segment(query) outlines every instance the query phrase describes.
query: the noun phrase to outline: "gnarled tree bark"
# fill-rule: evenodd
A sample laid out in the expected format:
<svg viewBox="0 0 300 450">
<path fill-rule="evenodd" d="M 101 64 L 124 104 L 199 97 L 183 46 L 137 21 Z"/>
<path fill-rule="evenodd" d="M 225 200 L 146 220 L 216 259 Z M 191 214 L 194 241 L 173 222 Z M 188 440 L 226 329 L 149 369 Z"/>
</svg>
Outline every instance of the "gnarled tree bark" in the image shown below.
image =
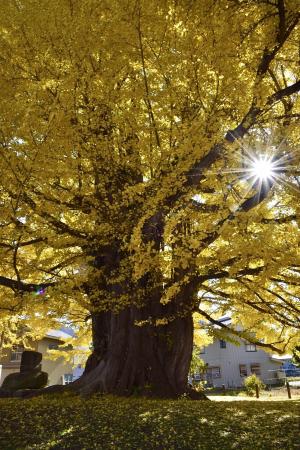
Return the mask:
<svg viewBox="0 0 300 450">
<path fill-rule="evenodd" d="M 97 313 L 92 315 L 94 349 L 87 362 L 85 371 L 81 379 L 74 383 L 74 388 L 85 395 L 95 392 L 103 392 L 121 395 L 130 395 L 135 394 L 161 397 L 176 398 L 187 392 L 187 383 L 193 343 L 193 325 L 191 315 L 176 318 L 165 326 L 157 326 L 151 323 L 151 317 L 157 317 L 157 309 L 164 309 L 154 301 L 154 305 L 138 308 L 131 306 L 117 314 L 109 312 Z M 148 321 L 146 325 L 138 326 L 137 322 Z"/>
</svg>

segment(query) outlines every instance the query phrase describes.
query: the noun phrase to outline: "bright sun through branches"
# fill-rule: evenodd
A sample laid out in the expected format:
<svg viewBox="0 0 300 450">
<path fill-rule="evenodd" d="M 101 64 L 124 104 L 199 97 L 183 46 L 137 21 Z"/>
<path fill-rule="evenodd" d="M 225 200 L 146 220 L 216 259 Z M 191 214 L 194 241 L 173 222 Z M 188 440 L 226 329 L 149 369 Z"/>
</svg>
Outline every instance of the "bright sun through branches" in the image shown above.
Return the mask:
<svg viewBox="0 0 300 450">
<path fill-rule="evenodd" d="M 241 203 L 246 199 L 254 195 L 259 199 L 265 198 L 267 193 L 274 187 L 285 188 L 291 193 L 300 196 L 300 173 L 298 161 L 300 151 L 291 152 L 283 148 L 286 141 L 283 140 L 275 146 L 272 142 L 262 145 L 257 149 L 255 145 L 251 148 L 243 144 L 242 140 L 237 140 L 242 151 L 238 157 L 235 152 L 232 161 L 232 167 L 230 163 L 227 167 L 218 168 L 217 170 L 207 170 L 207 177 L 212 176 L 221 175 L 228 177 L 227 187 L 232 193 L 233 198 L 236 203 L 231 207 L 232 211 L 238 210 Z"/>
<path fill-rule="evenodd" d="M 271 180 L 275 175 L 275 165 L 271 158 L 260 156 L 259 158 L 255 158 L 252 162 L 251 164 L 250 171 L 251 176 L 252 176 L 262 181 L 264 181 Z"/>
<path fill-rule="evenodd" d="M 235 210 L 239 209 L 239 204 L 244 200 L 254 195 L 252 190 L 256 191 L 256 195 L 261 198 L 260 194 L 264 192 L 264 196 L 268 192 L 274 187 L 285 188 L 291 193 L 300 196 L 300 167 L 299 162 L 300 150 L 289 151 L 285 148 L 286 140 L 284 139 L 275 146 L 270 136 L 269 141 L 258 146 L 255 145 L 251 146 L 245 145 L 242 140 L 236 140 L 241 149 L 241 154 L 239 155 L 234 151 L 231 163 L 221 168 L 211 169 L 206 172 L 207 177 L 223 176 L 227 177 L 227 187 L 231 192 L 236 201 Z M 204 202 L 200 194 L 201 202 Z M 192 174 L 188 176 L 196 176 Z"/>
</svg>

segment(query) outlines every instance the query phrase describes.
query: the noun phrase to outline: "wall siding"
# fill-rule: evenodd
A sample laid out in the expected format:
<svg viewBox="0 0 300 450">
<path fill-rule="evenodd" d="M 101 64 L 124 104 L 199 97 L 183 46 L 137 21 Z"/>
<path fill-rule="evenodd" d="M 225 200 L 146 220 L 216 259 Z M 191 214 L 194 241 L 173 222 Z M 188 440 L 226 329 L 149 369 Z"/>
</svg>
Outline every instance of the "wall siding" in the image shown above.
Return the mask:
<svg viewBox="0 0 300 450">
<path fill-rule="evenodd" d="M 220 343 L 218 339 L 205 348 L 205 352 L 199 356 L 207 363 L 208 367 L 221 367 L 221 377 L 212 380 L 214 387 L 222 387 L 223 384 L 226 387 L 242 387 L 244 378 L 240 376 L 239 366 L 243 364 L 247 366 L 247 375 L 251 375 L 250 365 L 255 363 L 260 364 L 261 373 L 260 378 L 267 384 L 272 384 L 276 383 L 276 374 L 280 367 L 280 363 L 275 362 L 271 360 L 271 355 L 262 350 L 258 349 L 254 352 L 247 352 L 246 350 L 245 343 L 241 341 L 240 347 L 229 342 L 226 343 L 226 348 L 220 348 Z"/>
</svg>

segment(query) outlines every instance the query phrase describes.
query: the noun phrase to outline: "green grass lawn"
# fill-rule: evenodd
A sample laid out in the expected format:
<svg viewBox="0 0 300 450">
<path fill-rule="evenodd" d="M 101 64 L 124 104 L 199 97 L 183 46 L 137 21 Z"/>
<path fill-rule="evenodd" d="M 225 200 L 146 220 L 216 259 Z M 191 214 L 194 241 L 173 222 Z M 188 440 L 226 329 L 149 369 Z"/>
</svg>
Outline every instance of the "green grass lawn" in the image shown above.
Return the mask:
<svg viewBox="0 0 300 450">
<path fill-rule="evenodd" d="M 244 449 L 252 450 L 261 449 L 300 449 L 300 401 L 278 401 L 268 402 L 258 401 L 209 402 L 182 400 L 177 401 L 159 400 L 129 399 L 100 396 L 96 396 L 88 400 L 65 395 L 60 398 L 41 397 L 28 400 L 12 399 L 0 399 L 0 449 L 42 449 L 105 449 L 131 449 L 205 449 L 209 450 Z"/>
</svg>

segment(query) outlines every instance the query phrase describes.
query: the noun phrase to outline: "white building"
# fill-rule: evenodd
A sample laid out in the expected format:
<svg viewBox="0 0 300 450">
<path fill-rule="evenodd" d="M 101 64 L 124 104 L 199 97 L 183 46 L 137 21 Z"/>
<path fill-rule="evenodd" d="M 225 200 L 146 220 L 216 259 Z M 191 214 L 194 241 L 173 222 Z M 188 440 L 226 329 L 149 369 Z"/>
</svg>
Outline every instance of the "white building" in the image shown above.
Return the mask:
<svg viewBox="0 0 300 450">
<path fill-rule="evenodd" d="M 42 370 L 48 373 L 48 385 L 63 384 L 67 384 L 77 378 L 82 374 L 84 369 L 81 365 L 75 364 L 67 361 L 62 357 L 52 360 L 47 358 L 48 350 L 56 349 L 70 338 L 70 334 L 62 330 L 49 330 L 46 335 L 40 340 L 32 342 L 29 349 L 37 351 L 43 354 L 42 365 Z M 11 349 L 6 349 L 5 353 L 0 358 L 0 388 L 5 377 L 9 374 L 19 372 L 22 354 L 25 349 L 23 346 L 16 345 Z"/>
<path fill-rule="evenodd" d="M 275 359 L 271 355 L 251 344 L 241 341 L 239 346 L 233 344 L 222 340 L 215 340 L 213 343 L 203 349 L 200 355 L 207 365 L 206 378 L 209 384 L 215 387 L 239 387 L 243 386 L 244 378 L 254 373 L 260 377 L 265 384 L 276 384 L 282 373 L 281 367 L 282 361 Z"/>
<path fill-rule="evenodd" d="M 201 350 L 200 358 L 206 363 L 207 367 L 206 373 L 203 378 L 207 380 L 208 384 L 215 387 L 242 387 L 244 383 L 244 378 L 254 373 L 267 385 L 278 383 L 279 379 L 286 376 L 283 370 L 283 362 L 292 357 L 279 358 L 273 355 L 244 340 L 235 337 L 240 345 L 236 345 L 222 339 L 215 339 L 214 342 Z M 230 322 L 230 318 L 221 319 L 227 326 Z"/>
</svg>

